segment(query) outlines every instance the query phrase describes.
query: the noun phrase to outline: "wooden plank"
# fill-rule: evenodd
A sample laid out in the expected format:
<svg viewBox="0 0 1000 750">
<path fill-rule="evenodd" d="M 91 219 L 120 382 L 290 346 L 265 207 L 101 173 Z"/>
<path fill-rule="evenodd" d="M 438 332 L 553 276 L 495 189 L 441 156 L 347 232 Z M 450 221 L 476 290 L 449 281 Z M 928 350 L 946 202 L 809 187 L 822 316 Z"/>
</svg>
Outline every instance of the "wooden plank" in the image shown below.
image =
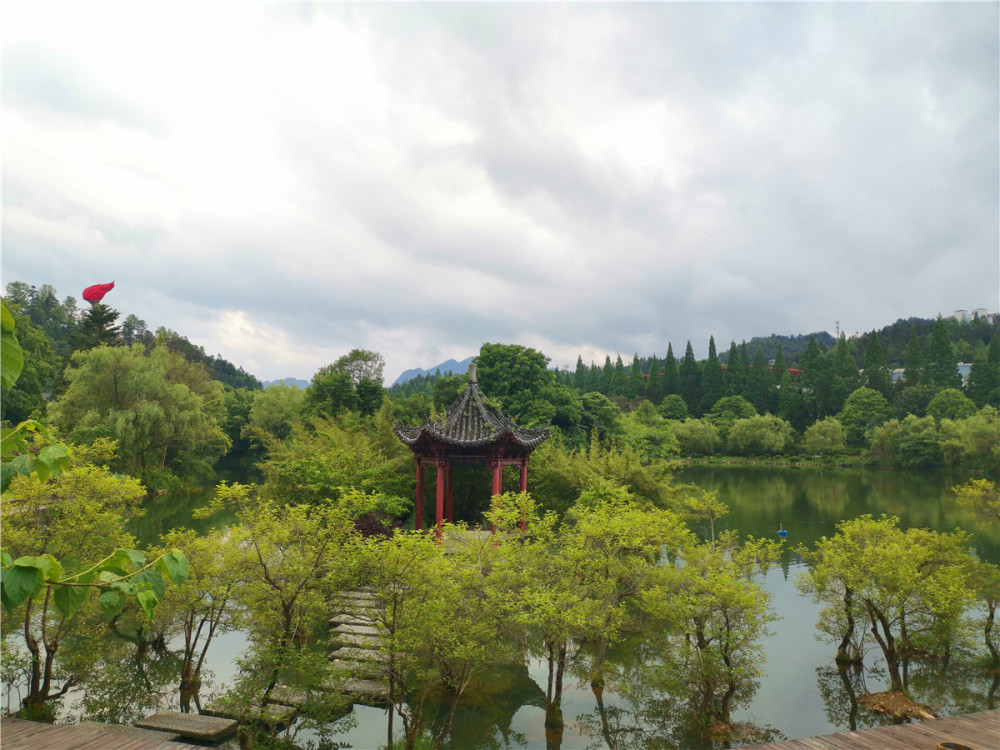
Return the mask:
<svg viewBox="0 0 1000 750">
<path fill-rule="evenodd" d="M 0 722 L 0 749 L 5 750 L 205 750 L 192 744 L 137 734 L 140 730 L 129 727 L 88 722 L 84 725 L 52 725 L 4 717 Z"/>
<path fill-rule="evenodd" d="M 236 720 L 226 719 L 199 714 L 184 713 L 172 711 L 159 711 L 136 723 L 138 727 L 173 732 L 185 737 L 205 741 L 218 741 L 235 734 L 237 725 Z"/>
<path fill-rule="evenodd" d="M 938 743 L 948 741 L 964 744 L 979 750 L 997 750 L 1000 746 L 1000 708 L 968 715 L 896 725 L 892 725 L 806 738 L 800 738 L 747 747 L 746 750 L 833 750 L 934 750 Z"/>
</svg>

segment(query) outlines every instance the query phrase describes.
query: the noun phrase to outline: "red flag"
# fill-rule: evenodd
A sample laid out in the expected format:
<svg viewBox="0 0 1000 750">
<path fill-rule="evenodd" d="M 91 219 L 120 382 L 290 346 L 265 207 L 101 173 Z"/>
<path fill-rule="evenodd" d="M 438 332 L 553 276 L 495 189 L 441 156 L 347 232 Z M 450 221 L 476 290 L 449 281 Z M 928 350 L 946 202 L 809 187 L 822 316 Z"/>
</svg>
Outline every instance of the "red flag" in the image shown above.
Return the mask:
<svg viewBox="0 0 1000 750">
<path fill-rule="evenodd" d="M 115 285 L 114 282 L 103 284 L 99 284 L 88 287 L 83 291 L 82 296 L 84 300 L 92 304 L 99 303 L 107 293 L 113 289 Z"/>
</svg>

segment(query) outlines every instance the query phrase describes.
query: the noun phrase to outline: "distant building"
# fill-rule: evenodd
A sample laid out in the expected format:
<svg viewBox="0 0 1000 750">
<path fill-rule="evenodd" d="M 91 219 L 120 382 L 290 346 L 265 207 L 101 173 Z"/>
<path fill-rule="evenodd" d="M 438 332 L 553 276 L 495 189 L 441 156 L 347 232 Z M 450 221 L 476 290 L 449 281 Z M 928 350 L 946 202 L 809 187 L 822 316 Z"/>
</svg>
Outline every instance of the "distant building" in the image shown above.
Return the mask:
<svg viewBox="0 0 1000 750">
<path fill-rule="evenodd" d="M 977 308 L 971 311 L 963 309 L 955 310 L 953 314 L 944 318 L 947 320 L 954 320 L 964 323 L 971 323 L 977 316 L 983 321 L 991 325 L 997 325 L 997 319 L 998 315 L 995 313 L 989 313 L 986 308 Z"/>
</svg>

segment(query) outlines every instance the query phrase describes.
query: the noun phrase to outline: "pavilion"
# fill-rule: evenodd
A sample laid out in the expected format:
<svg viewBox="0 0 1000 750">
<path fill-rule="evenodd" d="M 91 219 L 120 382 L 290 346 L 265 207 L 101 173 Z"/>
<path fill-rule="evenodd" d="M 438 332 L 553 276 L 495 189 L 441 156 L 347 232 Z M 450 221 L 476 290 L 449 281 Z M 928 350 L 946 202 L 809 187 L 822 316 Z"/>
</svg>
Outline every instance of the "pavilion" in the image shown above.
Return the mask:
<svg viewBox="0 0 1000 750">
<path fill-rule="evenodd" d="M 518 466 L 520 470 L 520 488 L 523 493 L 527 488 L 527 469 L 531 452 L 551 436 L 548 428 L 533 429 L 523 428 L 494 408 L 486 405 L 476 377 L 476 364 L 470 364 L 468 385 L 449 408 L 443 422 L 429 422 L 421 427 L 407 427 L 395 423 L 394 434 L 413 451 L 416 473 L 415 529 L 421 530 L 423 521 L 423 471 L 425 466 L 436 466 L 436 533 L 441 536 L 443 519 L 454 522 L 452 471 L 454 466 L 470 466 L 489 467 L 492 475 L 492 493 L 494 497 L 502 494 L 502 471 L 504 466 Z M 527 524 L 522 519 L 522 529 Z"/>
</svg>

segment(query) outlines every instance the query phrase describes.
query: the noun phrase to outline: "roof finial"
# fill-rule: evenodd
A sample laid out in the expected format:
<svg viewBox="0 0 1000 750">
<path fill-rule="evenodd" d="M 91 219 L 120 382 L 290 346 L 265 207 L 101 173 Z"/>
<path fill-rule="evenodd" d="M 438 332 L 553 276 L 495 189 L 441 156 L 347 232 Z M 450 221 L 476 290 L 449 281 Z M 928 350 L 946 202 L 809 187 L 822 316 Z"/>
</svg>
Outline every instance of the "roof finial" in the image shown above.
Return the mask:
<svg viewBox="0 0 1000 750">
<path fill-rule="evenodd" d="M 469 383 L 477 383 L 477 378 L 476 374 L 477 366 L 475 362 L 469 364 Z"/>
</svg>

